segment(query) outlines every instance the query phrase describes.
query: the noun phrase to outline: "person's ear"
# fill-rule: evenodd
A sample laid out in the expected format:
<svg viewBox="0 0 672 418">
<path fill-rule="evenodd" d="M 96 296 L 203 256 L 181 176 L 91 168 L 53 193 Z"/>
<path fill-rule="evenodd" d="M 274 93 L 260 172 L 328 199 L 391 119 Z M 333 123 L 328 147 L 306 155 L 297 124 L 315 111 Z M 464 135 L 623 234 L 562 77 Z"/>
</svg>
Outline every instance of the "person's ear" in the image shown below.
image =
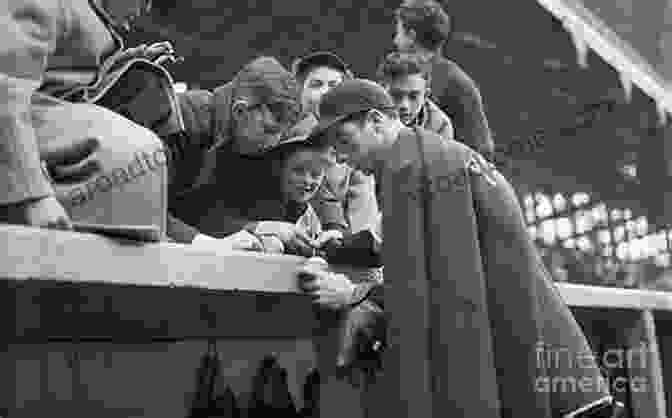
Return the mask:
<svg viewBox="0 0 672 418">
<path fill-rule="evenodd" d="M 407 29 L 406 31 L 406 35 L 414 44 L 416 43 L 417 35 L 416 31 L 413 29 Z"/>
<path fill-rule="evenodd" d="M 234 120 L 238 122 L 246 119 L 247 114 L 249 107 L 249 103 L 245 100 L 236 100 L 232 106 L 232 116 Z"/>
<path fill-rule="evenodd" d="M 373 109 L 367 113 L 366 118 L 367 123 L 370 123 L 375 133 L 379 133 L 382 131 L 383 127 L 384 116 L 379 110 Z"/>
</svg>

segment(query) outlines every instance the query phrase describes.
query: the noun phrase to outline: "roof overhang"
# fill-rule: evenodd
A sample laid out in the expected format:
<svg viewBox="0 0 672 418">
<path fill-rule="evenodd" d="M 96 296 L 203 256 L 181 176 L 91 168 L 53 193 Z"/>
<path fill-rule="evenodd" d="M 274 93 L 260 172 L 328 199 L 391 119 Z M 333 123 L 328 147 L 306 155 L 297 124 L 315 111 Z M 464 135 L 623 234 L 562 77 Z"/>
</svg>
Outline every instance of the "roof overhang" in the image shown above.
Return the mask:
<svg viewBox="0 0 672 418">
<path fill-rule="evenodd" d="M 573 40 L 577 53 L 578 64 L 585 67 L 587 63 L 587 54 L 589 50 L 593 51 L 618 72 L 627 97 L 631 97 L 632 84 L 637 86 L 656 103 L 657 108 L 661 123 L 666 123 L 668 116 L 672 114 L 672 93 L 669 87 L 669 83 L 660 74 L 629 42 L 625 40 L 614 31 L 598 16 L 590 10 L 579 0 L 536 0 L 540 5 L 561 21 Z"/>
</svg>

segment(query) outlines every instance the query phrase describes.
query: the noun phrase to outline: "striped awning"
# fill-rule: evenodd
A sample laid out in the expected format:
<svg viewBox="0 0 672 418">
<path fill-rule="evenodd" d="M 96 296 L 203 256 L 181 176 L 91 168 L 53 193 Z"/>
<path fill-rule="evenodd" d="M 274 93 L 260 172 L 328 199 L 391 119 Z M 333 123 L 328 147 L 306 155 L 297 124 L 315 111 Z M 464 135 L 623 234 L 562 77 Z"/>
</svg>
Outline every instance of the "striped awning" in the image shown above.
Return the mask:
<svg viewBox="0 0 672 418">
<path fill-rule="evenodd" d="M 672 7 L 663 1 L 651 0 L 644 1 L 624 0 L 606 2 L 602 0 L 537 0 L 537 2 L 561 21 L 573 40 L 577 53 L 579 65 L 586 67 L 588 50 L 594 51 L 618 72 L 627 97 L 631 97 L 633 83 L 656 102 L 661 123 L 665 123 L 672 112 L 672 93 L 669 80 L 672 76 L 672 31 L 667 35 L 666 27 L 672 23 Z"/>
</svg>

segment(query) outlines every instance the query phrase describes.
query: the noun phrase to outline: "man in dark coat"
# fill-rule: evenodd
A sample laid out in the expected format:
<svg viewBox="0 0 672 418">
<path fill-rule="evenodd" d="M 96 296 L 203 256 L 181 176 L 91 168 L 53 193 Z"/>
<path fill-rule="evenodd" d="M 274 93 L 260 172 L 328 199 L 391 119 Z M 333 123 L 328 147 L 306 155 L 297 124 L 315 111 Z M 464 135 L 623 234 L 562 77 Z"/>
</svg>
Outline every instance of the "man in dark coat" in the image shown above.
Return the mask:
<svg viewBox="0 0 672 418">
<path fill-rule="evenodd" d="M 383 213 L 385 284 L 353 284 L 345 277 L 311 263 L 299 273 L 301 287 L 317 296 L 317 303 L 325 307 L 357 311 L 362 301 L 382 303 L 385 288 L 385 310 L 389 320 L 389 346 L 383 354 L 385 402 L 375 402 L 380 408 L 403 416 L 518 417 L 584 417 L 613 408 L 613 400 L 581 329 L 553 285 L 528 234 L 514 190 L 505 178 L 475 151 L 455 141 L 449 141 L 421 128 L 407 129 L 398 118 L 392 100 L 380 85 L 366 80 L 347 81 L 325 95 L 320 106 L 320 122 L 311 140 L 336 147 L 338 152 L 349 156 L 349 163 L 375 175 L 380 184 Z M 543 359 L 563 352 L 562 360 L 551 364 Z M 357 364 L 351 357 L 344 366 Z"/>
</svg>

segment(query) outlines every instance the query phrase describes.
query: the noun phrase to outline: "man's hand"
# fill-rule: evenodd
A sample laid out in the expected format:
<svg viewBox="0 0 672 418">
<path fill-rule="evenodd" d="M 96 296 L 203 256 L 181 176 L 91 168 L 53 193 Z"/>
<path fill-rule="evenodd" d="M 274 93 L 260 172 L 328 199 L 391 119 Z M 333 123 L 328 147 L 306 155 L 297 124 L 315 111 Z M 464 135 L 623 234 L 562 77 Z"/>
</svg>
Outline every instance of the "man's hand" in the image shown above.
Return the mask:
<svg viewBox="0 0 672 418">
<path fill-rule="evenodd" d="M 339 377 L 347 379 L 354 386 L 359 386 L 363 383 L 368 384 L 373 383 L 382 369 L 382 355 L 386 345 L 386 335 L 387 321 L 383 312 L 378 306 L 371 302 L 366 301 L 346 313 L 341 325 L 341 336 L 340 347 L 337 357 L 337 372 Z"/>
<path fill-rule="evenodd" d="M 263 246 L 260 240 L 255 236 L 244 230 L 238 232 L 224 238 L 220 239 L 221 242 L 226 242 L 230 243 L 232 249 L 237 250 L 263 251 Z"/>
<path fill-rule="evenodd" d="M 259 223 L 255 229 L 255 234 L 260 236 L 269 235 L 277 237 L 283 244 L 286 251 L 306 256 L 312 255 L 315 248 L 315 243 L 307 234 L 305 230 L 295 224 L 287 222 L 273 221 L 264 221 Z"/>
<path fill-rule="evenodd" d="M 25 224 L 40 227 L 54 229 L 60 229 L 65 230 L 72 229 L 72 225 L 69 217 L 65 210 L 55 197 L 48 197 L 40 199 L 26 202 L 17 205 L 17 209 L 23 212 L 23 216 Z"/>
<path fill-rule="evenodd" d="M 319 306 L 333 310 L 342 310 L 348 307 L 352 300 L 356 285 L 352 283 L 346 275 L 333 273 L 326 270 L 326 263 L 316 263 L 309 259 L 306 263 L 298 272 L 299 287 L 304 291 L 317 297 L 315 303 Z"/>
<path fill-rule="evenodd" d="M 99 149 L 100 145 L 98 138 L 87 138 L 80 141 L 69 144 L 65 147 L 42 150 L 40 156 L 46 169 L 48 176 L 56 183 L 77 183 L 87 181 L 100 172 L 101 168 L 100 164 L 95 158 L 95 152 Z"/>
<path fill-rule="evenodd" d="M 281 254 L 285 251 L 283 243 L 275 236 L 262 236 L 258 238 L 261 242 L 263 247 L 263 251 L 266 253 Z"/>
<path fill-rule="evenodd" d="M 329 230 L 327 231 L 323 231 L 318 237 L 315 241 L 314 245 L 318 248 L 322 248 L 326 245 L 330 243 L 337 242 L 343 239 L 343 232 L 336 230 Z"/>
<path fill-rule="evenodd" d="M 318 259 L 311 259 L 298 271 L 299 287 L 303 290 L 318 297 L 314 303 L 324 308 L 338 311 L 342 316 L 340 322 L 340 345 L 336 362 L 339 377 L 347 379 L 350 383 L 356 386 L 362 383 L 372 383 L 382 368 L 382 352 L 385 346 L 387 325 L 383 311 L 378 306 L 371 302 L 365 301 L 350 309 L 356 287 L 345 275 L 332 273 L 326 270 L 328 266 L 324 260 Z"/>
</svg>

